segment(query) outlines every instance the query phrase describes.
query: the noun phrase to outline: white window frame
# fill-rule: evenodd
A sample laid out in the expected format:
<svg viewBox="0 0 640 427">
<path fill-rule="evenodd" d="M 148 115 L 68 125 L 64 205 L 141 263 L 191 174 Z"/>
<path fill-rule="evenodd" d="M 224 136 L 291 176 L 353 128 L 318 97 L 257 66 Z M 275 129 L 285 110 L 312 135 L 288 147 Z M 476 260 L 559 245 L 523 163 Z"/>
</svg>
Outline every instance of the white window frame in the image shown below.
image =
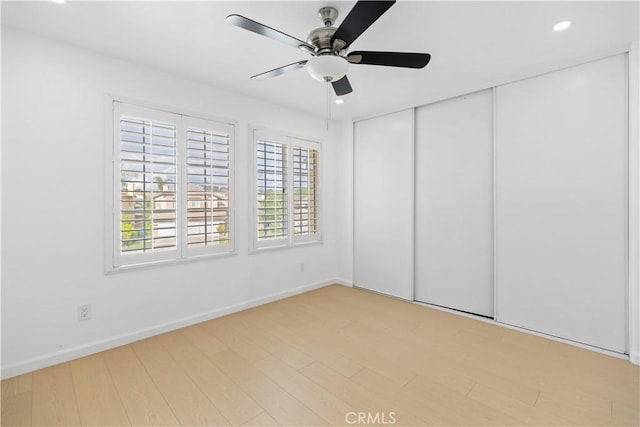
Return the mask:
<svg viewBox="0 0 640 427">
<path fill-rule="evenodd" d="M 237 123 L 230 120 L 211 118 L 201 114 L 185 112 L 173 112 L 169 108 L 149 106 L 141 102 L 126 100 L 118 97 L 106 96 L 107 111 L 106 130 L 107 176 L 106 183 L 105 232 L 107 247 L 105 253 L 105 273 L 121 271 L 215 256 L 235 254 L 237 233 L 235 227 L 236 204 L 235 189 L 235 175 L 236 167 L 235 144 Z M 121 217 L 120 192 L 120 119 L 122 114 L 158 121 L 175 124 L 176 130 L 176 248 L 171 250 L 124 255 L 120 251 L 120 221 Z M 229 243 L 202 247 L 189 247 L 187 235 L 187 130 L 191 128 L 204 129 L 223 132 L 229 134 L 229 222 L 227 229 Z"/>
<path fill-rule="evenodd" d="M 251 139 L 250 171 L 251 169 L 250 196 L 251 213 L 249 217 L 250 243 L 251 252 L 257 252 L 269 249 L 286 248 L 300 245 L 318 243 L 322 243 L 322 187 L 321 183 L 322 147 L 322 142 L 308 138 L 291 136 L 281 132 L 250 126 L 249 134 Z M 288 232 L 286 237 L 276 239 L 258 240 L 258 225 L 257 220 L 258 196 L 256 187 L 257 179 L 257 145 L 259 140 L 280 144 L 287 147 L 286 167 L 287 171 L 286 181 L 287 185 L 287 214 Z M 316 170 L 316 192 L 317 196 L 316 209 L 316 233 L 300 236 L 294 236 L 293 157 L 293 147 L 317 150 L 318 154 L 318 164 Z"/>
</svg>

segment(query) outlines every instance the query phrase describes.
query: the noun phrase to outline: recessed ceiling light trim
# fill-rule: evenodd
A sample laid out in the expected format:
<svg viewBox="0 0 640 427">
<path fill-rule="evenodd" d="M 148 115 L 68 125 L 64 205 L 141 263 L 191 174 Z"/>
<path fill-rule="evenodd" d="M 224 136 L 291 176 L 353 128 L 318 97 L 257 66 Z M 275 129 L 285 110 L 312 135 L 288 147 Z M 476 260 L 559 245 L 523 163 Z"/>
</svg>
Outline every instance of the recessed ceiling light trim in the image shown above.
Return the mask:
<svg viewBox="0 0 640 427">
<path fill-rule="evenodd" d="M 557 32 L 566 30 L 567 29 L 572 25 L 572 21 L 568 20 L 563 21 L 559 22 L 553 26 L 553 30 Z"/>
<path fill-rule="evenodd" d="M 344 103 L 344 100 L 342 99 L 337 99 L 334 101 L 336 102 L 334 103 L 339 105 Z"/>
</svg>

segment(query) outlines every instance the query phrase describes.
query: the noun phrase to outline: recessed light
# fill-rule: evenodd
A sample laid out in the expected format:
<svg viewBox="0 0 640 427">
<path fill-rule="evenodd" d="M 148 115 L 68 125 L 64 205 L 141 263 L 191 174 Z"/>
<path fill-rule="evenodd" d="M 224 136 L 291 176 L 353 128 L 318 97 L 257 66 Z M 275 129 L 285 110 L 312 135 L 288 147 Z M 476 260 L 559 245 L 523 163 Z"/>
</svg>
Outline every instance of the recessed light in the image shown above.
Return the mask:
<svg viewBox="0 0 640 427">
<path fill-rule="evenodd" d="M 55 3 L 62 4 L 66 3 L 67 0 L 50 0 Z"/>
<path fill-rule="evenodd" d="M 342 99 L 336 99 L 335 102 L 337 104 L 343 104 L 344 102 L 344 100 Z"/>
<path fill-rule="evenodd" d="M 568 21 L 562 21 L 554 25 L 553 28 L 554 31 L 562 31 L 568 29 L 572 24 L 572 22 L 567 20 Z"/>
</svg>

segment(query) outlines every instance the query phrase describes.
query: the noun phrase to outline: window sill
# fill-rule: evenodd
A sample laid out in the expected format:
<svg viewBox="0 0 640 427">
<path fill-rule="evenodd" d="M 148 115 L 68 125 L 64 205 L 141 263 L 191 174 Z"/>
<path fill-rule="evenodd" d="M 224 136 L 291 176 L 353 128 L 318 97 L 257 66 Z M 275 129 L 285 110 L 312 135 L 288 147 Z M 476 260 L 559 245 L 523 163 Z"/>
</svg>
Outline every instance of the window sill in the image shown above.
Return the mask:
<svg viewBox="0 0 640 427">
<path fill-rule="evenodd" d="M 165 260 L 120 266 L 107 266 L 105 270 L 105 274 L 108 275 L 122 273 L 130 271 L 137 271 L 151 269 L 164 266 L 177 265 L 213 259 L 229 257 L 238 255 L 237 250 L 234 251 L 199 255 L 186 258 Z"/>
<path fill-rule="evenodd" d="M 301 242 L 290 244 L 284 244 L 264 247 L 258 248 L 253 248 L 248 251 L 249 255 L 259 254 L 259 253 L 275 251 L 283 250 L 292 249 L 309 246 L 322 245 L 323 241 L 320 239 L 311 241 Z"/>
</svg>

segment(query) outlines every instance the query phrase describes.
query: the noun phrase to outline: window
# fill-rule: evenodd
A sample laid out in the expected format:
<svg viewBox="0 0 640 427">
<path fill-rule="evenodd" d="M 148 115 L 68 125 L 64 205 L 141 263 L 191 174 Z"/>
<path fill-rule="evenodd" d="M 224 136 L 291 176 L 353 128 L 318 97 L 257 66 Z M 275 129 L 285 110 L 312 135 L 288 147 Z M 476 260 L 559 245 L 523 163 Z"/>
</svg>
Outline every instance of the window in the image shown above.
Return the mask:
<svg viewBox="0 0 640 427">
<path fill-rule="evenodd" d="M 113 208 L 111 262 L 111 268 L 192 257 L 233 251 L 231 190 L 232 192 L 232 154 L 234 125 L 146 108 L 113 101 L 114 132 L 113 140 Z"/>
<path fill-rule="evenodd" d="M 290 137 L 272 132 L 253 129 L 254 149 L 255 191 L 254 197 L 253 248 L 280 247 L 306 242 L 320 240 L 319 213 L 319 167 L 320 143 Z"/>
</svg>

